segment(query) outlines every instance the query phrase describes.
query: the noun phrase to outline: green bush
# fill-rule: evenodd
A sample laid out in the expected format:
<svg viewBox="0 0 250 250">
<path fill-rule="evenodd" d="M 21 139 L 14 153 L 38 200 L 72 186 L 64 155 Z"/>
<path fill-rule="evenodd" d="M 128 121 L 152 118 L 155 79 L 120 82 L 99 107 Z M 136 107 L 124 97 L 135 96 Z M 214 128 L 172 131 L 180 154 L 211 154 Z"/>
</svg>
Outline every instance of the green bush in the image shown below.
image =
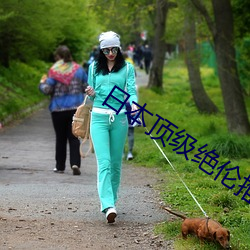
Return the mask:
<svg viewBox="0 0 250 250">
<path fill-rule="evenodd" d="M 233 159 L 245 158 L 249 158 L 250 156 L 250 139 L 249 137 L 245 137 L 232 134 L 219 134 L 221 135 L 216 135 L 211 137 L 211 139 L 209 143 L 209 148 L 212 149 L 210 150 L 215 149 L 217 153 L 221 156 L 227 157 Z"/>
<path fill-rule="evenodd" d="M 231 192 L 225 191 L 217 194 L 215 194 L 211 197 L 210 202 L 211 205 L 221 207 L 222 209 L 226 208 L 231 209 L 237 208 L 238 206 L 238 204 L 233 196 Z"/>
<path fill-rule="evenodd" d="M 45 96 L 41 94 L 38 89 L 38 85 L 42 74 L 46 73 L 48 69 L 48 65 L 46 63 L 38 61 L 33 61 L 32 66 L 16 61 L 12 61 L 9 69 L 3 68 L 5 67 L 0 67 L 0 122 L 4 123 L 3 122 L 11 115 L 15 117 L 19 117 L 23 110 L 33 107 L 40 102 L 45 99 Z"/>
</svg>

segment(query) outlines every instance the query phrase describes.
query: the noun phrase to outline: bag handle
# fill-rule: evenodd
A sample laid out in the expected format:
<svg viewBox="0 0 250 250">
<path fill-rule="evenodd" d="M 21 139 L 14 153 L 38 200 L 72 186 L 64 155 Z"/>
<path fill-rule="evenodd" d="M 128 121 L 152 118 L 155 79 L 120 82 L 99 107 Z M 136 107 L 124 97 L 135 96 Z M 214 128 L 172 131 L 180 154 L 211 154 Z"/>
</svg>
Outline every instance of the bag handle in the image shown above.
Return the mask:
<svg viewBox="0 0 250 250">
<path fill-rule="evenodd" d="M 86 103 L 88 96 L 89 95 L 85 94 L 85 99 L 84 97 L 83 105 L 86 105 Z"/>
<path fill-rule="evenodd" d="M 81 157 L 83 158 L 87 157 L 87 156 L 90 152 L 90 150 L 93 154 L 94 152 L 94 150 L 92 140 L 90 135 L 89 133 L 89 138 L 88 140 L 88 135 L 86 134 L 81 143 L 79 149 Z M 89 147 L 86 153 L 83 152 L 83 148 L 84 144 L 89 140 Z M 89 130 L 90 126 L 90 115 L 88 118 L 87 126 L 87 130 Z"/>
<path fill-rule="evenodd" d="M 83 158 L 87 157 L 87 156 L 90 152 L 90 150 L 93 154 L 94 152 L 92 140 L 90 136 L 90 133 L 89 135 L 86 133 L 84 138 L 82 140 L 80 144 L 79 150 L 80 152 L 81 157 Z M 83 152 L 83 148 L 84 144 L 89 140 L 89 148 L 88 149 L 86 153 Z M 90 115 L 88 116 L 87 127 L 87 131 L 89 131 L 90 127 Z M 87 95 L 86 95 L 83 102 L 83 105 L 86 105 L 86 101 L 88 97 Z M 89 137 L 89 139 L 87 138 Z"/>
<path fill-rule="evenodd" d="M 84 138 L 80 145 L 79 149 L 81 157 L 84 158 L 88 157 L 87 156 L 90 152 L 94 153 L 93 142 L 92 144 L 92 140 L 90 137 L 89 139 Z M 89 140 L 89 147 L 86 153 L 83 152 L 83 146 L 87 141 L 88 140 Z"/>
</svg>

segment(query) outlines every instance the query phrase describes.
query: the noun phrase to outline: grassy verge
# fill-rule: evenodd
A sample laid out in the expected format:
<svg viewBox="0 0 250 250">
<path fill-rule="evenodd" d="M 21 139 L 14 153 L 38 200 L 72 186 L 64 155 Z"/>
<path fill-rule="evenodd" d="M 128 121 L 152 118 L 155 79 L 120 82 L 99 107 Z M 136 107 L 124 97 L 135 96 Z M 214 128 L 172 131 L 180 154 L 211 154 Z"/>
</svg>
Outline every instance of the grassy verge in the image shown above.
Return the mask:
<svg viewBox="0 0 250 250">
<path fill-rule="evenodd" d="M 183 179 L 202 207 L 210 217 L 218 221 L 231 231 L 231 241 L 232 249 L 246 250 L 250 248 L 250 221 L 249 204 L 241 198 L 246 189 L 237 196 L 233 195 L 239 190 L 239 185 L 244 183 L 244 177 L 248 177 L 250 166 L 250 143 L 250 138 L 246 136 L 228 135 L 223 108 L 222 98 L 218 80 L 211 69 L 205 67 L 201 69 L 203 82 L 206 90 L 213 101 L 220 108 L 220 113 L 216 115 L 203 115 L 198 113 L 192 99 L 192 95 L 189 86 L 186 68 L 180 60 L 170 62 L 164 69 L 164 90 L 162 94 L 143 88 L 139 89 L 140 104 L 147 103 L 146 109 L 155 115 L 145 115 L 146 125 L 149 131 L 157 121 L 156 113 L 179 127 L 176 131 L 186 130 L 180 135 L 186 135 L 187 133 L 197 140 L 192 151 L 186 154 L 187 160 L 183 152 L 183 147 L 173 151 L 179 146 L 170 146 L 168 143 L 173 143 L 174 133 L 167 143 L 169 132 L 163 137 L 166 144 L 164 148 L 160 138 L 157 142 L 172 163 L 178 174 L 173 170 L 149 136 L 145 134 L 144 127 L 136 128 L 135 136 L 134 163 L 149 167 L 156 167 L 160 170 L 165 183 L 158 187 L 161 192 L 162 200 L 174 210 L 183 212 L 189 217 L 202 217 L 203 214 L 182 183 L 178 176 Z M 180 230 L 181 220 L 177 218 L 176 220 L 157 225 L 156 232 L 161 233 L 167 238 L 175 238 L 175 249 L 220 249 L 213 243 L 208 243 L 201 247 L 199 241 L 193 237 L 189 240 L 184 242 L 180 237 Z M 198 152 L 198 148 L 206 144 L 208 152 L 214 149 L 219 154 L 218 165 L 213 169 L 204 163 L 199 169 L 199 163 L 192 161 Z M 219 176 L 214 180 L 219 172 L 218 167 L 230 162 L 225 168 L 233 168 L 239 165 L 240 180 L 222 180 L 227 171 L 223 170 Z M 163 133 L 164 129 L 157 134 L 158 126 L 150 133 L 157 138 Z M 237 178 L 237 170 L 232 170 L 228 176 L 230 178 Z M 231 186 L 235 185 L 234 189 L 229 189 L 225 185 Z M 248 109 L 250 106 L 250 100 L 246 100 Z M 184 141 L 185 136 L 178 142 Z M 188 143 L 187 149 L 191 148 Z M 249 200 L 248 196 L 244 197 Z"/>
<path fill-rule="evenodd" d="M 38 90 L 38 84 L 41 77 L 48 69 L 48 65 L 42 62 L 36 61 L 29 65 L 23 63 L 17 62 L 12 62 L 9 69 L 4 68 L 0 66 L 0 122 L 5 124 L 10 120 L 8 119 L 11 115 L 14 119 L 20 118 L 23 114 L 22 111 L 27 110 L 31 110 L 37 104 L 46 99 Z"/>
</svg>

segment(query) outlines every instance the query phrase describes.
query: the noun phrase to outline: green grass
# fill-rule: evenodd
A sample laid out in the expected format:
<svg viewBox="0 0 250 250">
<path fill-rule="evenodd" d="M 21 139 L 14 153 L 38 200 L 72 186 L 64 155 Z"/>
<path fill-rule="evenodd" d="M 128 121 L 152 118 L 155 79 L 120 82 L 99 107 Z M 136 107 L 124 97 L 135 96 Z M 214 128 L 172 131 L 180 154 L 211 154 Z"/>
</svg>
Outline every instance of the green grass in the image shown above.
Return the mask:
<svg viewBox="0 0 250 250">
<path fill-rule="evenodd" d="M 230 158 L 230 159 L 235 158 L 247 158 L 249 157 L 250 149 L 249 138 L 242 136 L 241 137 L 233 134 L 227 135 L 229 134 L 223 134 L 219 135 L 215 135 L 211 137 L 210 146 L 217 151 L 219 155 Z"/>
<path fill-rule="evenodd" d="M 185 66 L 181 60 L 173 60 L 167 64 L 164 70 L 164 84 L 162 93 L 141 87 L 139 91 L 140 100 L 140 104 L 147 103 L 147 110 L 154 114 L 153 116 L 145 115 L 147 129 L 150 130 L 157 120 L 156 114 L 157 114 L 178 126 L 178 131 L 185 129 L 184 135 L 187 133 L 196 139 L 195 148 L 191 152 L 187 153 L 188 161 L 183 154 L 177 154 L 167 142 L 164 148 L 160 139 L 157 141 L 161 148 L 175 168 L 174 171 L 148 134 L 147 136 L 143 127 L 136 128 L 135 133 L 134 164 L 140 166 L 155 167 L 160 170 L 163 180 L 163 184 L 159 184 L 156 188 L 160 190 L 162 201 L 173 209 L 184 213 L 191 217 L 202 217 L 203 214 L 182 183 L 179 178 L 183 179 L 202 207 L 210 217 L 218 221 L 231 231 L 231 245 L 233 250 L 241 250 L 250 249 L 250 205 L 245 201 L 241 200 L 243 193 L 237 196 L 232 193 L 239 191 L 238 185 L 243 183 L 245 177 L 249 176 L 250 164 L 250 137 L 233 135 L 228 133 L 219 81 L 210 68 L 201 68 L 201 72 L 204 86 L 209 96 L 219 109 L 221 113 L 214 115 L 205 115 L 198 112 L 194 104 L 188 81 L 187 72 Z M 234 181 L 226 180 L 225 183 L 229 186 L 235 184 L 235 188 L 230 190 L 221 183 L 223 176 L 225 176 L 225 169 L 216 181 L 214 179 L 219 170 L 214 169 L 214 173 L 208 175 L 199 168 L 199 164 L 191 161 L 198 152 L 198 148 L 208 143 L 207 150 L 210 151 L 215 149 L 219 156 L 217 168 L 231 160 L 227 167 L 232 168 L 239 166 L 241 180 Z M 182 240 L 180 236 L 180 228 L 181 220 L 178 219 L 173 222 L 162 223 L 156 226 L 155 231 L 159 234 L 163 234 L 166 239 L 175 239 L 175 248 L 179 250 L 184 249 L 220 249 L 215 243 L 207 243 L 201 248 L 199 241 L 196 238 L 191 236 L 189 241 Z M 162 132 L 156 135 L 159 125 L 152 132 L 152 136 L 159 136 Z M 236 171 L 232 171 L 228 177 L 233 178 L 237 177 Z M 250 101 L 248 97 L 246 105 L 250 114 Z M 208 172 L 212 172 L 211 168 L 201 165 Z M 169 132 L 164 137 L 165 141 L 169 134 Z M 184 140 L 180 138 L 180 143 Z"/>
<path fill-rule="evenodd" d="M 39 92 L 38 87 L 39 82 L 41 77 L 48 69 L 48 65 L 42 62 L 36 61 L 29 65 L 19 62 L 12 62 L 9 69 L 3 68 L 5 67 L 0 67 L 0 122 L 3 122 L 11 115 L 17 118 L 20 117 L 21 111 L 30 108 L 39 103 L 46 98 Z"/>
</svg>

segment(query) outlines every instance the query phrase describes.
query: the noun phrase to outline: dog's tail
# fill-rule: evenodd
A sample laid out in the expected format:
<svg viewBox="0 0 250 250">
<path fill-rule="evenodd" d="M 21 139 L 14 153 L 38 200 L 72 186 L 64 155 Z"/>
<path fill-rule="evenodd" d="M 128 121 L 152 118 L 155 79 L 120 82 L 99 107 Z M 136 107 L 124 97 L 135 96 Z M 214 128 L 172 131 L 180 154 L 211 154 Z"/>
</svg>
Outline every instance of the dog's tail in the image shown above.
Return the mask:
<svg viewBox="0 0 250 250">
<path fill-rule="evenodd" d="M 185 220 L 187 217 L 185 215 L 177 213 L 178 212 L 175 212 L 168 208 L 164 206 L 162 206 L 162 208 L 172 214 Z"/>
</svg>

